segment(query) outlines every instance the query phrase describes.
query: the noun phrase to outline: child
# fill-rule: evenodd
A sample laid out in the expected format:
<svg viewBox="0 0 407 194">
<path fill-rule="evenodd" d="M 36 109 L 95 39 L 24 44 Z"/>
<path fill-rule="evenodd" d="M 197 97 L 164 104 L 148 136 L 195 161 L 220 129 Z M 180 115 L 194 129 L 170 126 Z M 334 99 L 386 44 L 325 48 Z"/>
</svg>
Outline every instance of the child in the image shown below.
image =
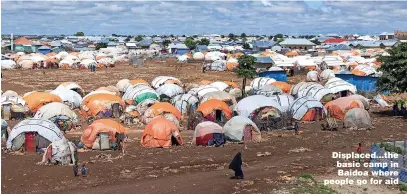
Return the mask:
<svg viewBox="0 0 407 194">
<path fill-rule="evenodd" d="M 295 135 L 298 135 L 299 133 L 299 126 L 298 122 L 295 122 L 295 126 L 294 127 L 295 131 Z"/>
<path fill-rule="evenodd" d="M 231 169 L 235 172 L 235 176 L 234 176 L 229 179 L 244 179 L 244 177 L 242 169 L 242 161 L 241 152 L 239 152 L 233 159 L 229 166 L 229 169 Z"/>
<path fill-rule="evenodd" d="M 358 146 L 356 148 L 357 153 L 360 154 L 362 153 L 362 144 L 360 143 L 358 143 Z M 357 159 L 360 164 L 360 156 L 358 156 Z"/>
<path fill-rule="evenodd" d="M 86 163 L 83 163 L 81 171 L 83 177 L 86 177 L 87 168 L 85 166 Z"/>
</svg>

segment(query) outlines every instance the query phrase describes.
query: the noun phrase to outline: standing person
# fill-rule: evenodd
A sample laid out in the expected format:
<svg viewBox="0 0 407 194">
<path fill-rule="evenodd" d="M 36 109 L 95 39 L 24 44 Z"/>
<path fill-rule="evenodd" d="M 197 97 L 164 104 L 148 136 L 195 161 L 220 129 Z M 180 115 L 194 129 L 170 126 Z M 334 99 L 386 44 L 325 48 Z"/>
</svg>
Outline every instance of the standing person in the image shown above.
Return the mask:
<svg viewBox="0 0 407 194">
<path fill-rule="evenodd" d="M 356 150 L 359 155 L 362 153 L 362 145 L 359 141 L 358 146 L 356 146 Z M 357 160 L 360 164 L 360 156 L 359 157 L 358 155 Z"/>
<path fill-rule="evenodd" d="M 235 176 L 234 176 L 229 179 L 244 179 L 244 177 L 242 169 L 242 155 L 239 151 L 233 159 L 229 166 L 229 169 L 231 169 L 235 172 Z"/>
<path fill-rule="evenodd" d="M 75 163 L 73 167 L 74 175 L 75 177 L 79 176 L 78 173 L 78 169 L 79 169 L 78 165 L 78 161 L 75 161 Z"/>
<path fill-rule="evenodd" d="M 298 135 L 299 133 L 299 129 L 300 127 L 298 122 L 295 122 L 294 131 L 295 129 L 295 135 Z"/>
</svg>

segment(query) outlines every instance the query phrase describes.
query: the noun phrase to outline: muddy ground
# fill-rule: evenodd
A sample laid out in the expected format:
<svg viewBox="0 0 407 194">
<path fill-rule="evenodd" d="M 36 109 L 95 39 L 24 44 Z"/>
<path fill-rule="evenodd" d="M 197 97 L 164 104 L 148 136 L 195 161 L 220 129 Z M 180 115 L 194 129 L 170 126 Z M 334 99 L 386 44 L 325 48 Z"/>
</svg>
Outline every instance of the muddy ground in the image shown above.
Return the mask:
<svg viewBox="0 0 407 194">
<path fill-rule="evenodd" d="M 370 111 L 375 128 L 370 131 L 352 131 L 344 129 L 334 132 L 321 131 L 319 122 L 301 124 L 302 135 L 296 136 L 290 131 L 262 132 L 263 141 L 259 143 L 235 144 L 229 143 L 222 147 L 198 147 L 191 144 L 193 131 L 181 131 L 186 145 L 163 149 L 142 148 L 139 143 L 143 127 L 128 125 L 130 142 L 126 143 L 126 154 L 110 151 L 92 151 L 79 153 L 80 162 L 87 162 L 88 177 L 74 177 L 71 166 L 52 166 L 37 165 L 43 156 L 36 153 L 26 153 L 22 155 L 7 154 L 2 151 L 1 162 L 2 166 L 1 189 L 3 193 L 275 193 L 294 192 L 297 185 L 292 178 L 303 173 L 309 173 L 319 178 L 335 176 L 335 160 L 331 158 L 332 151 L 347 152 L 354 151 L 358 142 L 362 142 L 364 152 L 368 152 L 372 143 L 383 141 L 407 139 L 407 120 L 397 117 L 392 117 L 389 109 L 373 107 Z M 71 81 L 78 82 L 87 92 L 102 86 L 115 85 L 119 79 L 144 79 L 150 82 L 156 76 L 167 75 L 179 78 L 185 83 L 197 83 L 202 80 L 236 81 L 240 86 L 240 80 L 232 72 L 212 72 L 202 73 L 199 64 L 186 64 L 177 72 L 174 60 L 165 64 L 150 60 L 145 66 L 136 68 L 124 64 L 108 69 L 98 69 L 95 74 L 85 70 L 19 70 L 3 71 L 2 90 L 13 90 L 21 94 L 35 90 L 50 90 L 55 88 L 62 82 Z M 242 151 L 244 166 L 245 180 L 228 180 L 233 173 L 227 166 L 235 154 Z M 390 193 L 395 191 L 394 187 L 366 188 L 355 188 L 351 192 L 359 193 Z M 70 132 L 65 136 L 72 140 L 78 140 L 87 123 L 82 122 L 82 129 Z M 304 76 L 295 76 L 288 81 L 295 84 L 304 79 Z M 333 188 L 341 193 L 348 193 L 351 191 L 338 187 Z M 12 126 L 17 122 L 8 123 Z"/>
</svg>

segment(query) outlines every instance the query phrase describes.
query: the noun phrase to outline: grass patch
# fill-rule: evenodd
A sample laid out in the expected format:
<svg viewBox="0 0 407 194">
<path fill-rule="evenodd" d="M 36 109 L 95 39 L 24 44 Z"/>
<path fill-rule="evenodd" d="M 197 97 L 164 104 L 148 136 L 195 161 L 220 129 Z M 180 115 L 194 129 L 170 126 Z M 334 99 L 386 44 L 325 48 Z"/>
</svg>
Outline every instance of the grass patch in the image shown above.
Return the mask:
<svg viewBox="0 0 407 194">
<path fill-rule="evenodd" d="M 405 184 L 400 184 L 399 186 L 399 190 L 402 191 L 407 191 L 407 185 Z"/>
<path fill-rule="evenodd" d="M 305 173 L 300 175 L 297 178 L 297 186 L 293 191 L 293 193 L 298 194 L 308 193 L 311 194 L 335 194 L 339 193 L 329 187 L 319 183 L 314 179 L 312 174 Z"/>
</svg>

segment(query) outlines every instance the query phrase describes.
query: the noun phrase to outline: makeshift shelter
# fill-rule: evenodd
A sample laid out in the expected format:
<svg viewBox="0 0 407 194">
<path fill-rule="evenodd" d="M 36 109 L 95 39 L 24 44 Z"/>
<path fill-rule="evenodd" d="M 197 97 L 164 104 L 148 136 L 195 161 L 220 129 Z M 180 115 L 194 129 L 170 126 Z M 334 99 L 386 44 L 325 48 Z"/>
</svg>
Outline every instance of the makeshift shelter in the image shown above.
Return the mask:
<svg viewBox="0 0 407 194">
<path fill-rule="evenodd" d="M 232 107 L 236 105 L 237 103 L 235 97 L 228 93 L 223 91 L 216 91 L 214 92 L 210 92 L 205 94 L 202 98 L 200 102 L 202 103 L 208 100 L 212 99 L 216 99 L 220 100 L 224 102 L 229 106 Z"/>
<path fill-rule="evenodd" d="M 11 60 L 1 60 L 1 69 L 14 69 L 18 67 L 18 66 L 15 61 Z"/>
<path fill-rule="evenodd" d="M 215 92 L 220 90 L 216 87 L 212 86 L 208 85 L 210 86 L 201 86 L 196 88 L 192 88 L 188 93 L 193 95 L 197 97 L 199 99 L 200 99 L 206 94 L 210 92 Z"/>
<path fill-rule="evenodd" d="M 209 121 L 205 121 L 203 122 L 198 124 L 195 128 L 194 134 L 193 137 L 193 144 L 197 145 L 208 146 L 215 146 L 217 147 L 223 145 L 225 142 L 225 136 L 222 127 L 216 123 Z"/>
<path fill-rule="evenodd" d="M 176 126 L 179 126 L 179 120 L 181 120 L 181 116 L 182 116 L 180 111 L 169 103 L 165 102 L 159 102 L 155 103 L 144 112 L 143 116 L 143 120 L 146 125 L 156 117 L 158 116 L 162 116 L 173 122 Z"/>
<path fill-rule="evenodd" d="M 330 69 L 326 69 L 322 71 L 319 76 L 321 80 L 321 81 L 328 80 L 335 77 L 335 73 Z"/>
<path fill-rule="evenodd" d="M 302 121 L 311 121 L 322 120 L 326 114 L 326 110 L 325 110 L 323 105 L 317 100 L 309 96 L 302 96 L 304 97 L 300 97 L 295 100 L 290 108 L 291 115 L 292 115 L 294 119 Z"/>
<path fill-rule="evenodd" d="M 182 94 L 175 96 L 172 100 L 172 105 L 178 109 L 181 113 L 183 115 L 189 113 L 191 108 L 197 108 L 197 105 L 199 101 L 198 98 L 190 94 Z"/>
<path fill-rule="evenodd" d="M 357 91 L 356 86 L 350 83 L 339 78 L 337 78 L 336 77 L 328 80 L 325 85 L 325 88 L 329 89 L 331 92 L 341 97 L 347 96 L 351 94 L 356 94 Z"/>
<path fill-rule="evenodd" d="M 332 92 L 328 89 L 321 85 L 317 83 L 312 83 L 303 88 L 298 92 L 297 97 L 309 96 L 319 101 L 321 101 L 321 103 L 325 103 L 330 101 L 332 100 L 334 96 Z"/>
<path fill-rule="evenodd" d="M 206 70 L 215 71 L 226 71 L 227 67 L 227 63 L 226 60 L 216 60 L 206 66 Z"/>
<path fill-rule="evenodd" d="M 284 111 L 281 107 L 278 103 L 278 102 L 268 97 L 261 95 L 252 95 L 254 96 L 249 96 L 245 98 L 238 102 L 234 109 L 239 116 L 250 117 L 250 116 L 255 110 L 266 107 L 275 107 L 275 108 L 280 111 Z"/>
<path fill-rule="evenodd" d="M 65 59 L 63 60 L 61 60 L 58 65 L 60 67 L 58 68 L 66 69 L 71 68 L 75 62 L 73 60 Z"/>
<path fill-rule="evenodd" d="M 371 119 L 369 114 L 366 110 L 359 108 L 353 108 L 349 110 L 348 110 L 345 116 L 344 120 L 344 124 L 345 128 L 362 129 L 370 129 L 373 127 L 372 123 L 372 119 Z"/>
<path fill-rule="evenodd" d="M 261 140 L 261 134 L 259 129 L 255 123 L 253 121 L 246 117 L 240 116 L 235 116 L 229 120 L 225 125 L 223 128 L 226 138 L 226 140 L 234 142 L 245 142 L 249 141 L 260 142 Z"/>
<path fill-rule="evenodd" d="M 193 55 L 193 59 L 196 60 L 204 60 L 205 55 L 203 53 L 199 52 L 195 52 Z"/>
<path fill-rule="evenodd" d="M 138 84 L 144 84 L 148 86 L 150 86 L 148 82 L 142 79 L 133 79 L 135 80 L 131 80 L 129 81 L 132 86 L 134 86 Z"/>
<path fill-rule="evenodd" d="M 231 89 L 228 93 L 235 97 L 237 100 L 241 98 L 242 97 L 242 93 L 241 89 L 237 88 L 232 88 L 234 89 Z"/>
<path fill-rule="evenodd" d="M 1 97 L 19 97 L 19 94 L 18 96 L 17 92 L 10 90 L 9 90 L 5 91 L 5 92 L 1 94 Z"/>
<path fill-rule="evenodd" d="M 81 68 L 82 68 L 86 69 L 91 67 L 92 66 L 97 66 L 97 62 L 95 60 L 91 59 L 84 59 L 80 62 Z"/>
<path fill-rule="evenodd" d="M 97 89 L 95 90 L 98 91 L 105 91 L 107 93 L 114 94 L 112 95 L 120 96 L 120 93 L 118 89 L 114 86 L 110 86 L 112 85 L 105 87 L 100 87 Z"/>
<path fill-rule="evenodd" d="M 53 102 L 48 104 L 47 104 L 38 109 L 38 110 L 34 116 L 34 118 L 38 119 L 49 120 L 56 124 L 59 128 L 60 130 L 64 131 L 68 131 L 74 127 L 78 122 L 78 118 L 75 112 L 71 110 L 68 106 L 62 103 L 58 102 Z"/>
<path fill-rule="evenodd" d="M 40 108 L 44 105 L 53 102 L 62 102 L 62 99 L 56 95 L 50 93 L 40 92 L 34 92 L 24 97 L 23 98 L 23 99 L 27 104 L 31 112 L 34 113 Z"/>
<path fill-rule="evenodd" d="M 229 86 L 228 84 L 224 82 L 223 82 L 218 81 L 214 82 L 208 85 L 215 87 L 220 91 L 225 91 Z"/>
<path fill-rule="evenodd" d="M 231 81 L 225 81 L 224 84 L 225 82 L 228 86 L 229 87 L 231 88 L 229 89 L 239 88 L 239 87 L 235 82 Z M 227 90 L 226 88 L 226 92 L 229 92 Z"/>
<path fill-rule="evenodd" d="M 319 73 L 316 71 L 309 71 L 307 74 L 307 78 L 306 80 L 310 82 L 318 82 L 319 80 Z"/>
<path fill-rule="evenodd" d="M 250 89 L 248 93 L 250 95 L 261 95 L 269 97 L 274 95 L 278 95 L 283 93 L 283 92 L 280 88 L 273 85 L 265 85 L 257 89 L 253 88 Z"/>
<path fill-rule="evenodd" d="M 151 86 L 156 89 L 162 85 L 165 84 L 175 84 L 181 86 L 182 86 L 182 82 L 178 79 L 174 77 L 166 76 L 159 76 L 155 78 L 154 78 L 152 82 Z"/>
<path fill-rule="evenodd" d="M 275 86 L 281 89 L 283 93 L 288 93 L 286 94 L 290 93 L 291 87 L 291 85 L 285 82 L 277 81 L 270 84 L 274 86 Z"/>
<path fill-rule="evenodd" d="M 282 112 L 287 113 L 289 113 L 289 110 L 291 106 L 294 101 L 294 97 L 288 94 L 283 94 L 279 95 L 273 95 L 268 98 L 275 100 L 281 106 L 282 110 Z"/>
<path fill-rule="evenodd" d="M 170 147 L 173 145 L 182 145 L 183 141 L 180 133 L 178 129 L 173 123 L 162 117 L 157 117 L 151 121 L 145 128 L 142 135 L 140 142 L 143 147 L 153 147 L 157 148 L 161 147 L 166 148 Z"/>
<path fill-rule="evenodd" d="M 36 152 L 36 149 L 40 149 L 48 147 L 51 143 L 65 138 L 59 129 L 55 124 L 48 120 L 36 119 L 27 119 L 18 123 L 11 131 L 7 140 L 7 149 L 12 149 L 10 150 L 16 151 L 20 149 L 20 148 L 24 146 L 26 152 Z"/>
<path fill-rule="evenodd" d="M 328 116 L 334 118 L 341 120 L 344 120 L 347 111 L 353 108 L 360 108 L 364 109 L 363 103 L 360 100 L 352 98 L 346 97 L 342 97 L 329 102 L 326 105 L 325 103 L 325 107 L 328 113 Z"/>
<path fill-rule="evenodd" d="M 292 96 L 296 97 L 298 93 L 298 92 L 302 90 L 310 85 L 317 84 L 314 82 L 301 82 L 297 84 L 292 87 L 290 92 Z"/>
<path fill-rule="evenodd" d="M 117 135 L 115 134 L 122 134 L 126 135 L 127 133 L 127 129 L 119 123 L 113 120 L 109 119 L 98 119 L 100 120 L 96 120 L 84 130 L 81 137 L 81 141 L 87 148 L 96 149 L 110 149 L 112 148 L 111 144 L 115 143 Z"/>
<path fill-rule="evenodd" d="M 74 82 L 63 82 L 65 83 L 61 83 L 56 89 L 57 90 L 62 88 L 67 89 L 72 90 L 76 92 L 82 96 L 83 96 L 85 91 L 82 89 L 83 88 L 76 83 Z"/>
<path fill-rule="evenodd" d="M 209 85 L 213 82 L 212 81 L 206 80 L 202 80 L 202 82 L 201 80 L 199 84 L 202 85 Z"/>
<path fill-rule="evenodd" d="M 358 94 L 353 94 L 355 95 L 347 96 L 347 98 L 360 100 L 363 104 L 365 110 L 369 110 L 370 108 L 370 102 L 368 101 L 371 101 L 367 98 L 363 96 Z"/>
<path fill-rule="evenodd" d="M 19 66 L 23 69 L 33 69 L 35 63 L 33 62 L 35 61 L 29 60 L 21 60 L 20 62 L 20 60 L 17 62 L 18 66 Z"/>
<path fill-rule="evenodd" d="M 143 84 L 139 84 L 127 89 L 123 96 L 122 97 L 123 100 L 132 100 L 134 104 L 137 104 L 147 99 L 154 99 L 158 100 L 159 98 L 159 96 L 156 91 L 152 88 L 148 86 Z"/>
<path fill-rule="evenodd" d="M 101 118 L 106 117 L 114 117 L 118 118 L 121 114 L 125 108 L 125 104 L 124 102 L 120 97 L 110 94 L 98 93 L 100 94 L 94 94 L 84 98 L 81 104 L 81 114 L 85 116 L 92 117 L 97 117 Z"/>
<path fill-rule="evenodd" d="M 254 89 L 258 89 L 266 85 L 270 85 L 271 83 L 276 82 L 276 80 L 272 78 L 258 77 L 251 81 L 250 86 Z"/>
<path fill-rule="evenodd" d="M 24 119 L 25 115 L 29 110 L 29 108 L 23 98 L 19 96 L 14 96 L 14 94 L 6 95 L 8 94 L 4 93 L 1 98 L 1 118 L 5 119 L 6 120 L 16 119 L 17 120 Z"/>
<path fill-rule="evenodd" d="M 64 88 L 59 88 L 61 89 L 56 89 L 50 92 L 52 94 L 56 95 L 61 98 L 62 102 L 66 104 L 72 108 L 72 109 L 79 108 L 82 101 L 83 100 L 81 96 L 76 92 L 75 91 Z"/>
<path fill-rule="evenodd" d="M 177 95 L 181 94 L 185 93 L 184 92 L 183 88 L 178 85 L 174 84 L 164 84 L 157 88 L 156 91 L 159 95 L 165 95 L 171 98 Z"/>
<path fill-rule="evenodd" d="M 76 151 L 77 153 L 77 148 L 74 143 L 71 142 L 66 139 L 60 139 L 62 140 L 55 141 L 48 146 L 44 152 L 43 157 L 41 163 L 46 164 L 60 164 L 64 165 L 75 164 L 77 159 L 78 158 L 75 158 Z"/>
<path fill-rule="evenodd" d="M 232 57 L 228 59 L 226 65 L 227 70 L 232 71 L 233 71 L 239 66 L 238 61 L 236 58 L 232 58 Z"/>
<path fill-rule="evenodd" d="M 117 84 L 116 85 L 116 86 L 121 93 L 122 91 L 122 93 L 126 92 L 127 87 L 130 87 L 131 83 L 130 85 L 130 80 L 128 79 L 121 79 L 123 80 L 119 80 Z"/>
<path fill-rule="evenodd" d="M 210 99 L 200 104 L 197 109 L 197 113 L 201 113 L 204 119 L 208 121 L 220 122 L 221 123 L 225 122 L 231 118 L 232 117 L 232 113 L 228 105 L 224 102 L 220 100 L 216 99 Z"/>
</svg>

